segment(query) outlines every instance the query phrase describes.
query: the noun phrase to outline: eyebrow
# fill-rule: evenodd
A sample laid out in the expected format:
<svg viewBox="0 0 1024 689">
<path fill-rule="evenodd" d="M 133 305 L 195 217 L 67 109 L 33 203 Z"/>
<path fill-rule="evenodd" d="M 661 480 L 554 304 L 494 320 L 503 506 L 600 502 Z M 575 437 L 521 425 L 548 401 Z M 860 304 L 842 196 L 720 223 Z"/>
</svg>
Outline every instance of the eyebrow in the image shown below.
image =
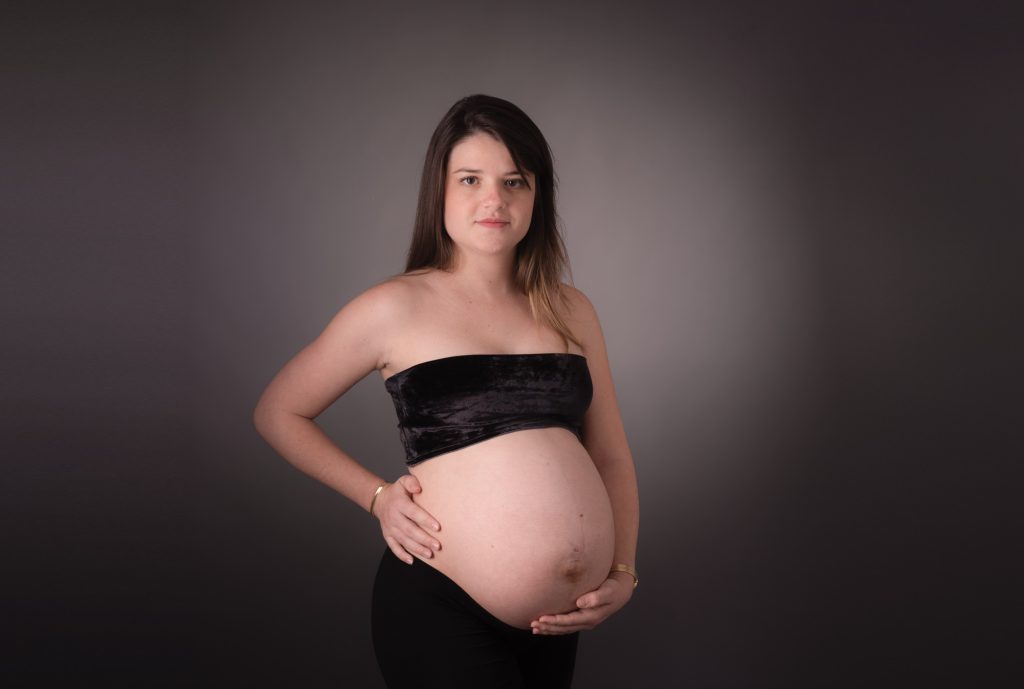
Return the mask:
<svg viewBox="0 0 1024 689">
<path fill-rule="evenodd" d="M 455 174 L 464 172 L 469 173 L 480 174 L 484 171 L 477 169 L 460 168 L 451 172 L 451 174 Z M 503 176 L 526 176 L 515 170 L 503 173 Z"/>
</svg>

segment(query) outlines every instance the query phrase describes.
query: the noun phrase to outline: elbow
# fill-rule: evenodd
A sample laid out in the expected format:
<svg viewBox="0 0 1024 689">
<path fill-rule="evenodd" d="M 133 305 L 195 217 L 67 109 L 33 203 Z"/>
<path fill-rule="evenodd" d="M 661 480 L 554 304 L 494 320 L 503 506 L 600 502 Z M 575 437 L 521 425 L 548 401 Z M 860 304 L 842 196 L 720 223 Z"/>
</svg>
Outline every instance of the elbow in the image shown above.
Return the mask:
<svg viewBox="0 0 1024 689">
<path fill-rule="evenodd" d="M 261 436 L 264 435 L 263 428 L 265 423 L 266 423 L 263 410 L 258 404 L 254 409 L 252 415 L 252 422 L 255 429 Z"/>
<path fill-rule="evenodd" d="M 265 438 L 269 430 L 273 423 L 273 410 L 261 399 L 254 408 L 252 414 L 252 422 L 255 429 L 259 434 Z"/>
<path fill-rule="evenodd" d="M 269 404 L 262 400 L 254 408 L 252 414 L 252 423 L 258 434 L 269 441 L 270 437 L 278 432 L 286 424 L 300 415 L 283 408 Z"/>
</svg>

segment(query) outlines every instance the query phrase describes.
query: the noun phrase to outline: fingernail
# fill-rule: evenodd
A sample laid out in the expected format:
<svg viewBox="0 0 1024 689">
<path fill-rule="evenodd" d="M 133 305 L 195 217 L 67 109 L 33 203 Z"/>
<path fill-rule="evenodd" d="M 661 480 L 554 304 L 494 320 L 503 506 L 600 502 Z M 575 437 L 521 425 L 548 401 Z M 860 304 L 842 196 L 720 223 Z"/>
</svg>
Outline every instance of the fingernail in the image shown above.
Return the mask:
<svg viewBox="0 0 1024 689">
<path fill-rule="evenodd" d="M 432 528 L 436 531 L 439 531 L 440 529 L 440 525 L 436 523 L 432 524 Z"/>
<path fill-rule="evenodd" d="M 435 541 L 433 544 L 433 546 L 434 550 L 438 550 L 441 548 L 441 544 L 440 543 Z"/>
</svg>

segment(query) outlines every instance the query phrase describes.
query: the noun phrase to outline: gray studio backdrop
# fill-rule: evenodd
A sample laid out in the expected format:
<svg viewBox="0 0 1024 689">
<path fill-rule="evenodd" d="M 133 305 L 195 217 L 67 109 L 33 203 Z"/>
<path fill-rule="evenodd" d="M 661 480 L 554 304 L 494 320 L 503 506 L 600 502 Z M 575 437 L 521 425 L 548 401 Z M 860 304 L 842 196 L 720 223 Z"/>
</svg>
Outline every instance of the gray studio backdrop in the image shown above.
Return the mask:
<svg viewBox="0 0 1024 689">
<path fill-rule="evenodd" d="M 592 7 L 508 8 L 483 23 L 473 5 L 441 11 L 427 5 L 395 11 L 252 12 L 218 41 L 217 57 L 202 70 L 202 231 L 197 234 L 200 350 L 205 353 L 204 392 L 195 411 L 204 421 L 203 441 L 224 450 L 211 457 L 246 507 L 246 539 L 235 543 L 227 530 L 210 559 L 234 583 L 255 570 L 260 576 L 217 597 L 225 615 L 253 615 L 253 599 L 266 601 L 245 631 L 306 648 L 307 659 L 372 676 L 366 604 L 382 546 L 378 528 L 362 511 L 292 470 L 253 436 L 249 415 L 255 397 L 277 368 L 316 335 L 341 304 L 403 266 L 426 141 L 449 105 L 464 94 L 483 92 L 513 100 L 533 117 L 553 146 L 560 183 L 559 203 L 576 285 L 589 295 L 602 317 L 626 425 L 639 470 L 644 525 L 639 560 L 645 584 L 628 611 L 585 640 L 580 657 L 578 686 L 629 684 L 639 669 L 679 654 L 685 620 L 708 614 L 695 582 L 694 553 L 754 516 L 749 493 L 770 490 L 763 481 L 780 471 L 779 438 L 795 433 L 796 410 L 810 403 L 809 342 L 813 316 L 810 258 L 799 240 L 797 197 L 784 107 L 753 74 L 741 74 L 746 55 L 715 55 L 716 47 L 668 13 Z M 372 375 L 321 417 L 337 443 L 383 476 L 394 478 L 403 468 L 394 410 L 378 375 Z M 741 637 L 763 634 L 756 615 L 745 621 Z M 693 673 L 710 661 L 682 662 Z"/>
<path fill-rule="evenodd" d="M 1010 358 L 1021 331 L 1010 314 L 999 276 L 1011 257 L 1007 181 L 1021 160 L 1020 140 L 995 134 L 1020 118 L 1018 54 L 1000 17 L 838 4 L 596 3 L 214 3 L 39 12 L 22 35 L 25 59 L 12 74 L 20 123 L 11 222 L 19 248 L 53 268 L 52 279 L 5 252 L 14 327 L 4 336 L 21 370 L 11 406 L 19 464 L 4 503 L 13 522 L 8 647 L 22 663 L 3 666 L 10 677 L 49 675 L 89 686 L 381 687 L 369 641 L 369 594 L 383 544 L 374 519 L 278 458 L 252 429 L 251 410 L 270 377 L 358 293 L 403 268 L 425 146 L 435 124 L 455 99 L 479 91 L 512 100 L 537 121 L 554 150 L 562 218 L 575 281 L 598 308 L 641 486 L 640 588 L 628 608 L 581 640 L 576 687 L 725 687 L 862 686 L 880 675 L 932 682 L 999 666 L 998 626 L 973 624 L 999 607 L 958 586 L 973 575 L 995 573 L 1004 492 L 963 482 L 962 457 L 1006 463 Z M 391 479 L 404 470 L 394 411 L 379 376 L 371 375 L 319 418 L 330 437 L 373 470 Z"/>
</svg>

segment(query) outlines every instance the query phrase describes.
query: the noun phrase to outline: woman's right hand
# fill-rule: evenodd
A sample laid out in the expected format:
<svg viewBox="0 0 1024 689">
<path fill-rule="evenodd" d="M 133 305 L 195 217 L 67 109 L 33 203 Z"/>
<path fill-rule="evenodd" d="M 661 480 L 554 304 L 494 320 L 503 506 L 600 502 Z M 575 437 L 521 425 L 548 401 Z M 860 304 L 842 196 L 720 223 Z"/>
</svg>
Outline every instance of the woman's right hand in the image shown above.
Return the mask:
<svg viewBox="0 0 1024 689">
<path fill-rule="evenodd" d="M 427 560 L 442 546 L 433 534 L 440 530 L 440 525 L 433 517 L 413 501 L 412 494 L 423 492 L 418 479 L 407 473 L 394 482 L 385 486 L 377 496 L 373 512 L 380 522 L 384 539 L 396 557 L 411 565 L 413 561 L 413 554 Z"/>
</svg>

